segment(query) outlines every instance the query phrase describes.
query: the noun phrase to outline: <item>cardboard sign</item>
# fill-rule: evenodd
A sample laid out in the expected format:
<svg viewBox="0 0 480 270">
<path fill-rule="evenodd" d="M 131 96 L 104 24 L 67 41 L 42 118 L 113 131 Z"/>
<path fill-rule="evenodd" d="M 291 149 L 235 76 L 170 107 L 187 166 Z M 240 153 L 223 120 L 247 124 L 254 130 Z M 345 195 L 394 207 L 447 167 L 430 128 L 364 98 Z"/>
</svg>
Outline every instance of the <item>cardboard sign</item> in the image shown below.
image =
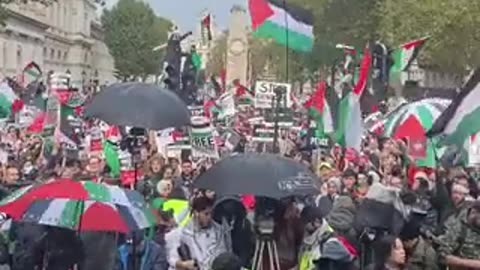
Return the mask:
<svg viewBox="0 0 480 270">
<path fill-rule="evenodd" d="M 290 97 L 291 91 L 291 84 L 286 83 L 282 83 L 261 81 L 257 81 L 255 88 L 254 104 L 255 108 L 262 108 L 264 109 L 273 108 L 276 101 L 277 92 L 274 90 L 278 88 L 283 88 L 283 94 L 280 101 L 280 107 L 289 108 L 293 105 L 293 103 Z"/>
</svg>

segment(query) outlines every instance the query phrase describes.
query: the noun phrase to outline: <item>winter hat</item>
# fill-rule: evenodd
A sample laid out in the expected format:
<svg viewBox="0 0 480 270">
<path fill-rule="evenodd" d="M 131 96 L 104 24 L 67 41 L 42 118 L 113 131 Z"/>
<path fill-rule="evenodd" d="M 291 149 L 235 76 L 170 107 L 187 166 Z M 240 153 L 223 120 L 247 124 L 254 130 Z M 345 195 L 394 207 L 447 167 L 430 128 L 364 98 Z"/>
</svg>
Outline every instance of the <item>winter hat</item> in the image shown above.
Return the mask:
<svg viewBox="0 0 480 270">
<path fill-rule="evenodd" d="M 228 252 L 224 252 L 216 257 L 213 261 L 211 267 L 212 270 L 240 270 L 242 269 L 242 265 L 241 261 L 235 254 Z"/>
<path fill-rule="evenodd" d="M 323 218 L 320 208 L 315 206 L 307 206 L 302 210 L 301 215 L 301 219 L 304 224 L 309 224 L 307 223 L 313 222 L 317 219 L 320 220 L 324 219 Z"/>
</svg>

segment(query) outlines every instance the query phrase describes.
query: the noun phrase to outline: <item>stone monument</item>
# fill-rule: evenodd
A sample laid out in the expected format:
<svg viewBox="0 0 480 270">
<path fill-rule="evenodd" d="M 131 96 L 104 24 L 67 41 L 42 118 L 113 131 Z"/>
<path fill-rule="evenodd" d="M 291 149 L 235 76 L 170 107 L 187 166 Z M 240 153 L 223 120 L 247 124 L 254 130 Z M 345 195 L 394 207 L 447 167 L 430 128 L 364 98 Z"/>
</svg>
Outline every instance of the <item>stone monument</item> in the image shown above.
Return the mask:
<svg viewBox="0 0 480 270">
<path fill-rule="evenodd" d="M 248 18 L 245 9 L 239 6 L 234 6 L 231 10 L 231 14 L 228 31 L 227 46 L 226 71 L 226 82 L 229 86 L 235 79 L 239 79 L 240 83 L 247 86 L 248 57 Z"/>
</svg>

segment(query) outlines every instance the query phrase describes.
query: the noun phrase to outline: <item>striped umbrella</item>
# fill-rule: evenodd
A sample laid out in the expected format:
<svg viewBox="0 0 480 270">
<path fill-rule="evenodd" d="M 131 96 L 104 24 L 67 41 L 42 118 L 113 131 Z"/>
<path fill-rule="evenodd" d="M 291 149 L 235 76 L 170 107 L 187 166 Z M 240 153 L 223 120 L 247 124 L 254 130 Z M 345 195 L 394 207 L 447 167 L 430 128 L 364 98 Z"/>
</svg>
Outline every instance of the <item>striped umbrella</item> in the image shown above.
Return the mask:
<svg viewBox="0 0 480 270">
<path fill-rule="evenodd" d="M 28 222 L 83 231 L 113 231 L 125 233 L 132 231 L 138 231 L 152 226 L 154 222 L 153 213 L 147 208 L 139 208 L 94 201 L 77 201 L 69 199 L 50 199 L 48 200 L 39 200 L 35 201 L 28 207 L 19 220 Z"/>
<path fill-rule="evenodd" d="M 383 135 L 390 137 L 395 137 L 396 133 L 409 118 L 414 117 L 420 124 L 423 128 L 422 132 L 429 130 L 432 126 L 435 119 L 446 109 L 452 100 L 436 98 L 427 98 L 412 103 L 408 103 L 399 107 L 386 115 L 383 121 Z"/>
<path fill-rule="evenodd" d="M 142 195 L 136 191 L 123 189 L 119 187 L 103 184 L 96 183 L 89 181 L 79 182 L 67 179 L 50 182 L 39 185 L 32 185 L 24 187 L 14 192 L 0 202 L 0 212 L 6 213 L 15 220 L 22 220 L 25 218 L 31 218 L 31 221 L 37 220 L 42 224 L 47 221 L 41 216 L 51 217 L 53 212 L 58 216 L 67 216 L 63 220 L 84 220 L 77 217 L 85 211 L 93 207 L 90 213 L 101 206 L 103 210 L 110 209 L 110 214 L 114 211 L 121 214 L 118 219 L 126 217 L 135 217 L 134 219 L 128 218 L 125 226 L 114 226 L 110 230 L 117 230 L 124 231 L 126 227 L 131 229 L 140 228 L 144 228 L 148 224 L 153 224 L 153 217 Z M 38 204 L 43 204 L 42 209 L 48 209 L 47 215 L 37 207 Z M 78 212 L 70 212 L 74 207 L 71 205 L 77 205 Z M 98 215 L 95 219 L 103 218 L 109 215 Z M 82 222 L 70 226 L 80 226 L 81 231 Z M 59 227 L 66 221 L 58 221 Z M 84 205 L 79 208 L 79 204 Z M 131 221 L 136 219 L 136 223 Z M 85 212 L 82 216 L 89 212 Z"/>
</svg>

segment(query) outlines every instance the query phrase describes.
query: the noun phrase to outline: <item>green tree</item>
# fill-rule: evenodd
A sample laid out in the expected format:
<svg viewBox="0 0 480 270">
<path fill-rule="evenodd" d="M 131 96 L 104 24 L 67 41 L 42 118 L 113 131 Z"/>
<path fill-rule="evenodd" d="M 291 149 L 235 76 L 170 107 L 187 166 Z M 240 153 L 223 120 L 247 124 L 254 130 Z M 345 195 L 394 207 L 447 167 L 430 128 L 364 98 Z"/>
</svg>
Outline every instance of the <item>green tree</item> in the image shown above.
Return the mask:
<svg viewBox="0 0 480 270">
<path fill-rule="evenodd" d="M 212 75 L 219 75 L 226 65 L 227 46 L 227 42 L 228 32 L 224 32 L 219 38 L 215 40 L 213 46 L 210 51 L 208 60 L 206 64 L 206 68 L 207 74 Z"/>
<path fill-rule="evenodd" d="M 404 0 L 400 1 L 390 0 L 385 0 L 379 11 L 383 16 L 380 21 L 379 32 L 382 38 L 392 45 L 398 45 L 410 40 L 429 35 L 430 39 L 420 55 L 420 62 L 443 71 L 456 72 L 464 72 L 467 67 L 477 67 L 480 63 L 480 16 L 480 2 L 464 0 L 442 0 L 426 1 Z"/>
<path fill-rule="evenodd" d="M 102 23 L 105 30 L 105 42 L 108 47 L 111 54 L 115 61 L 115 65 L 118 73 L 126 78 L 133 79 L 140 78 L 144 79 L 149 75 L 159 73 L 163 56 L 163 53 L 151 51 L 153 48 L 166 42 L 168 38 L 168 30 L 170 29 L 171 23 L 164 19 L 156 16 L 150 6 L 145 2 L 138 0 L 119 0 L 118 3 L 109 10 L 105 10 L 102 16 Z"/>
</svg>

